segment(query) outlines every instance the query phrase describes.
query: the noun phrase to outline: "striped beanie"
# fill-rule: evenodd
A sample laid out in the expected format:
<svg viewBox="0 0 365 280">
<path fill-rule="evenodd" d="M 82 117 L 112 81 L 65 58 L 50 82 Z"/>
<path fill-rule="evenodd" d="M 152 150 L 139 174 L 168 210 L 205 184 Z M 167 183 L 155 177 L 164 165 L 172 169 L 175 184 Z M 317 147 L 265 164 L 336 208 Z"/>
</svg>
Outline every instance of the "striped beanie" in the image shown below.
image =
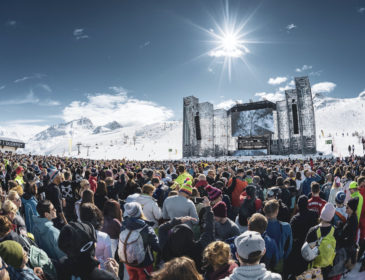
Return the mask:
<svg viewBox="0 0 365 280">
<path fill-rule="evenodd" d="M 190 197 L 192 194 L 192 189 L 191 185 L 185 184 L 183 184 L 179 191 L 182 192 L 183 192 L 189 195 Z"/>
<path fill-rule="evenodd" d="M 222 195 L 222 191 L 221 190 L 210 185 L 207 185 L 205 188 L 206 192 L 208 193 L 208 197 L 210 201 L 214 201 L 215 200 Z"/>
<path fill-rule="evenodd" d="M 49 174 L 48 172 L 50 179 L 51 184 L 55 178 L 56 178 L 59 173 L 60 172 L 56 169 L 50 169 Z"/>
</svg>

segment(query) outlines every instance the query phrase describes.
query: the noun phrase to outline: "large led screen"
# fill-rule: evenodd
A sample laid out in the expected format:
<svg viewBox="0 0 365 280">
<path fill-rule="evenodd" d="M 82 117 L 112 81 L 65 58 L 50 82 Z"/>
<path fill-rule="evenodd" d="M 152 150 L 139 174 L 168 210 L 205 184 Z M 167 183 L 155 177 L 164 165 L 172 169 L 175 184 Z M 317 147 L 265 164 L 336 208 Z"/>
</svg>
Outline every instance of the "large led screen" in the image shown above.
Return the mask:
<svg viewBox="0 0 365 280">
<path fill-rule="evenodd" d="M 267 135 L 274 132 L 273 109 L 269 108 L 264 109 L 250 110 L 248 111 L 232 112 L 231 116 L 232 128 L 232 136 L 235 137 L 241 136 L 245 137 L 250 136 L 260 136 Z"/>
</svg>

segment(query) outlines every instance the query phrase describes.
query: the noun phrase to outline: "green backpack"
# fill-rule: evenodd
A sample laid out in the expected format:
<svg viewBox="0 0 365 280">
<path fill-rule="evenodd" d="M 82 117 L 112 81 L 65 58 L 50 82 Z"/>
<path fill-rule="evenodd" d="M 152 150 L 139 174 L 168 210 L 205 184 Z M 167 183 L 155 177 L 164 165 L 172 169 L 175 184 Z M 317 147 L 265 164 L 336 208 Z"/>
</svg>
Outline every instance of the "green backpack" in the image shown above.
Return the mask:
<svg viewBox="0 0 365 280">
<path fill-rule="evenodd" d="M 20 236 L 27 246 L 28 255 L 29 263 L 32 268 L 39 267 L 41 267 L 47 279 L 55 280 L 57 279 L 57 275 L 55 267 L 45 251 L 44 251 L 31 243 L 33 243 L 33 241 L 21 235 Z"/>
<path fill-rule="evenodd" d="M 333 228 L 332 226 L 330 231 L 325 237 L 321 237 L 321 231 L 319 227 L 316 232 L 318 240 L 319 240 L 319 248 L 318 246 L 319 253 L 317 257 L 313 260 L 313 267 L 318 267 L 323 268 L 328 266 L 333 265 L 333 261 L 335 257 L 336 253 L 336 240 L 334 236 L 334 226 Z"/>
</svg>

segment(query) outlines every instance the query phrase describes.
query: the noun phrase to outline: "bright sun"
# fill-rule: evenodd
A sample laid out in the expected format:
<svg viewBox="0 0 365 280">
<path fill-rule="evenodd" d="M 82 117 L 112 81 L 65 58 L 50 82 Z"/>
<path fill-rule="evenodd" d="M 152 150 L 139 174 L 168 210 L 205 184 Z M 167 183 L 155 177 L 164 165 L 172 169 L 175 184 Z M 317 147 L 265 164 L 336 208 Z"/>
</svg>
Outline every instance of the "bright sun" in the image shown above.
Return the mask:
<svg viewBox="0 0 365 280">
<path fill-rule="evenodd" d="M 224 34 L 224 37 L 222 37 L 222 42 L 221 42 L 223 49 L 228 50 L 226 51 L 230 51 L 236 49 L 237 49 L 238 45 L 238 38 L 232 34 Z"/>
</svg>

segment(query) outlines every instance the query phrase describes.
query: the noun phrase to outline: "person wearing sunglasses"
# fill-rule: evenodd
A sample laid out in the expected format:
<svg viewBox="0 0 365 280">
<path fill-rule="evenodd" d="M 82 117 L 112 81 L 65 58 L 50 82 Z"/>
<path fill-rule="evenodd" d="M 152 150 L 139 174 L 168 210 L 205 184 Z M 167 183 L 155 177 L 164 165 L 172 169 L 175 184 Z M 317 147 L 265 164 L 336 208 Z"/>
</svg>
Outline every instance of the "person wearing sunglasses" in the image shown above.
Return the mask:
<svg viewBox="0 0 365 280">
<path fill-rule="evenodd" d="M 59 260 L 66 255 L 59 249 L 57 241 L 59 236 L 60 232 L 53 224 L 52 220 L 53 220 L 57 217 L 56 210 L 53 204 L 48 200 L 40 200 L 37 205 L 37 211 L 39 214 L 39 216 L 33 216 L 34 230 L 34 234 L 35 240 L 39 247 L 45 251 L 50 258 L 55 260 Z"/>
</svg>

